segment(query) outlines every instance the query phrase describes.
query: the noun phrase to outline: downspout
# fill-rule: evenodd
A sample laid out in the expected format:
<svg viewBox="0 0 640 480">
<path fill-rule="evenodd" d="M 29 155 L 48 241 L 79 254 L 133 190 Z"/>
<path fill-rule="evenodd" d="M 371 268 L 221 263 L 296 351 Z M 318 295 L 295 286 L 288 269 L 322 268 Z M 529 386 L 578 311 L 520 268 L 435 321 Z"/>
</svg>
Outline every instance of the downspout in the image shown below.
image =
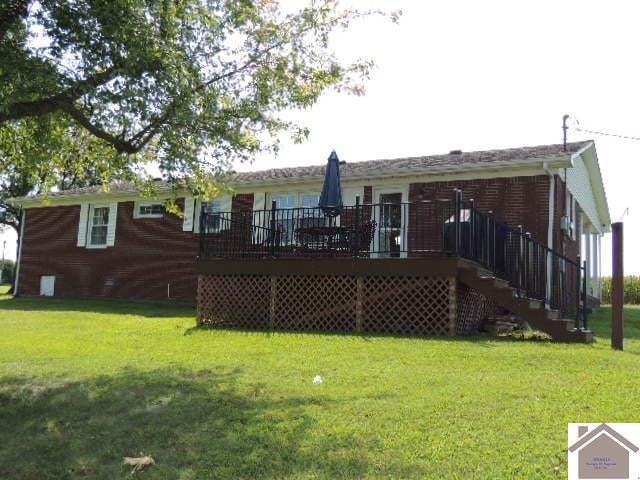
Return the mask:
<svg viewBox="0 0 640 480">
<path fill-rule="evenodd" d="M 18 246 L 18 253 L 17 258 L 16 273 L 14 281 L 14 296 L 19 296 L 19 291 L 18 289 L 19 285 L 19 280 L 20 270 L 22 255 L 23 244 L 24 234 L 24 228 L 26 216 L 26 209 L 22 208 L 21 218 L 20 233 L 20 238 Z"/>
<path fill-rule="evenodd" d="M 563 133 L 563 152 L 567 153 L 567 133 L 568 129 L 567 122 L 569 115 L 565 114 L 563 117 L 563 127 L 562 125 Z M 567 169 L 565 166 L 564 171 L 564 183 L 563 200 L 564 210 L 563 215 L 566 215 L 568 208 L 566 204 L 567 202 Z M 561 234 L 559 240 L 559 247 L 563 256 L 565 252 L 564 245 L 564 235 Z"/>
<path fill-rule="evenodd" d="M 548 202 L 549 204 L 548 221 L 547 244 L 548 248 L 553 249 L 554 229 L 555 203 L 555 174 L 551 171 L 547 162 L 543 162 L 543 168 L 549 178 L 549 197 Z"/>
<path fill-rule="evenodd" d="M 555 175 L 550 169 L 548 163 L 544 161 L 543 168 L 549 178 L 548 221 L 547 246 L 550 250 L 554 249 L 553 241 L 554 239 L 554 233 L 555 203 Z M 552 290 L 552 274 L 553 262 L 551 256 L 547 256 L 547 268 L 546 291 L 546 298 L 551 300 Z"/>
</svg>

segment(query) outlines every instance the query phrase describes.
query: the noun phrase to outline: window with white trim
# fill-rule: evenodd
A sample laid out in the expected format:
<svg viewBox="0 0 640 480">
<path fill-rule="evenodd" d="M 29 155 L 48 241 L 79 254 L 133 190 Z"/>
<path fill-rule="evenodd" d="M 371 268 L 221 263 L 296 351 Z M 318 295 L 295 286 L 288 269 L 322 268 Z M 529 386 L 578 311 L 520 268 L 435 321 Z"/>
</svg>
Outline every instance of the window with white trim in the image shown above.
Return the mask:
<svg viewBox="0 0 640 480">
<path fill-rule="evenodd" d="M 268 210 L 270 207 L 270 203 L 275 200 L 277 212 L 276 221 L 282 233 L 284 243 L 293 243 L 295 229 L 299 227 L 309 227 L 325 225 L 325 217 L 322 211 L 318 209 L 320 194 L 308 192 L 302 192 L 292 193 L 287 192 L 283 193 L 275 193 L 270 195 Z"/>
<path fill-rule="evenodd" d="M 135 218 L 163 218 L 165 210 L 163 203 L 139 202 L 136 205 L 136 212 Z"/>
<path fill-rule="evenodd" d="M 89 235 L 89 240 L 88 245 L 96 247 L 107 246 L 107 238 L 109 223 L 109 217 L 110 207 L 107 205 L 92 205 L 90 210 L 88 231 Z"/>
<path fill-rule="evenodd" d="M 276 216 L 277 229 L 281 232 L 283 243 L 290 243 L 293 241 L 295 225 L 295 214 L 293 210 L 298 207 L 298 202 L 297 194 L 277 194 L 271 196 L 271 201 L 275 202 L 277 211 Z"/>
<path fill-rule="evenodd" d="M 320 194 L 311 194 L 305 193 L 300 195 L 300 206 L 303 208 L 302 213 L 302 218 L 299 219 L 299 225 L 302 227 L 312 227 L 325 226 L 326 222 L 325 216 L 322 210 L 318 208 L 320 198 Z"/>
<path fill-rule="evenodd" d="M 206 233 L 211 233 L 220 232 L 222 225 L 222 201 L 219 199 L 215 199 L 208 202 L 202 202 L 202 207 L 203 211 L 207 214 L 205 227 Z"/>
</svg>

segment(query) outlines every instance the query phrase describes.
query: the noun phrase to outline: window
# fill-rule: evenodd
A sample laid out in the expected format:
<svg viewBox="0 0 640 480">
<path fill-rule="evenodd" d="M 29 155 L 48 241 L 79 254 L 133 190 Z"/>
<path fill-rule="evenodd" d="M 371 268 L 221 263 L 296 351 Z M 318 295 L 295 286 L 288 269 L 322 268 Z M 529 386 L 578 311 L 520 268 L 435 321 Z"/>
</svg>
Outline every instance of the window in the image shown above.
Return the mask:
<svg viewBox="0 0 640 480">
<path fill-rule="evenodd" d="M 159 203 L 138 203 L 136 213 L 137 213 L 136 218 L 159 218 L 163 217 L 165 209 L 163 204 Z"/>
<path fill-rule="evenodd" d="M 302 194 L 301 197 L 301 207 L 306 208 L 317 208 L 320 200 L 320 195 L 318 194 Z"/>
<path fill-rule="evenodd" d="M 283 243 L 293 243 L 295 232 L 297 228 L 324 226 L 327 224 L 327 219 L 322 211 L 318 207 L 320 198 L 320 194 L 316 193 L 283 193 L 281 194 L 272 194 L 269 201 L 275 201 L 278 210 L 276 220 L 278 227 L 282 233 Z"/>
<path fill-rule="evenodd" d="M 203 211 L 207 214 L 206 218 L 205 233 L 219 232 L 221 229 L 223 221 L 222 216 L 222 203 L 218 198 L 209 202 L 203 202 L 202 205 Z"/>
<path fill-rule="evenodd" d="M 318 206 L 320 199 L 320 194 L 302 194 L 300 205 L 302 208 L 302 218 L 299 219 L 299 225 L 302 227 L 310 227 L 325 226 L 326 222 L 325 216 L 322 210 Z"/>
<path fill-rule="evenodd" d="M 106 246 L 109 220 L 109 212 L 110 208 L 107 206 L 102 206 L 96 205 L 91 208 L 89 230 L 89 246 Z"/>
<path fill-rule="evenodd" d="M 277 229 L 281 231 L 282 239 L 284 243 L 291 243 L 293 240 L 296 216 L 297 212 L 294 210 L 297 206 L 297 195 L 293 194 L 288 194 L 284 195 L 273 195 L 270 200 L 275 201 L 277 210 L 276 217 Z"/>
</svg>

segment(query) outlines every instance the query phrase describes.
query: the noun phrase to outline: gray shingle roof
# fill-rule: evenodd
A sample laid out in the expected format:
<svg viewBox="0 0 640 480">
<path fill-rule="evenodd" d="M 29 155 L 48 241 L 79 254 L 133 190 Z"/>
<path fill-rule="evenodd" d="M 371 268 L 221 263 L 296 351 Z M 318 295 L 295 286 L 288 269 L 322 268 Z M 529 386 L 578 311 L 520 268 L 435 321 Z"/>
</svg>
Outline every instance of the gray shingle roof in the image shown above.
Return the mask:
<svg viewBox="0 0 640 480">
<path fill-rule="evenodd" d="M 431 169 L 454 168 L 469 166 L 488 166 L 504 163 L 546 158 L 560 158 L 568 157 L 590 143 L 591 141 L 567 143 L 567 152 L 563 152 L 563 145 L 559 144 L 481 151 L 443 154 L 439 155 L 400 158 L 347 163 L 341 167 L 341 177 L 346 178 L 353 176 L 363 176 L 406 172 L 407 174 L 427 172 Z M 325 164 L 320 165 L 273 169 L 239 173 L 231 183 L 235 184 L 269 182 L 300 178 L 324 177 Z"/>
<path fill-rule="evenodd" d="M 134 183 L 126 181 L 118 181 L 111 184 L 107 192 L 105 190 L 102 185 L 98 185 L 57 191 L 48 193 L 48 198 L 63 196 L 88 195 L 100 193 L 110 193 L 118 194 L 139 193 L 139 188 Z M 171 183 L 161 180 L 155 180 L 154 183 L 155 187 L 160 190 L 171 190 Z M 28 198 L 34 198 L 44 197 L 44 195 L 39 195 Z"/>
<path fill-rule="evenodd" d="M 564 153 L 562 144 L 489 150 L 414 157 L 397 158 L 382 160 L 370 160 L 362 162 L 347 163 L 341 167 L 340 174 L 344 179 L 353 176 L 375 176 L 390 173 L 402 174 L 425 173 L 431 169 L 454 168 L 473 165 L 478 166 L 484 165 L 489 166 L 506 162 L 514 162 L 544 158 L 557 158 L 568 157 L 590 143 L 591 141 L 567 143 L 567 152 Z M 324 177 L 325 164 L 306 167 L 276 168 L 251 172 L 239 173 L 233 181 L 234 184 L 269 182 L 298 178 Z"/>
<path fill-rule="evenodd" d="M 567 152 L 563 152 L 563 145 L 559 144 L 468 152 L 365 161 L 344 164 L 341 168 L 341 178 L 358 177 L 427 173 L 433 169 L 450 169 L 463 168 L 467 166 L 488 167 L 507 163 L 538 159 L 558 159 L 569 158 L 572 154 L 593 142 L 591 141 L 567 143 Z M 283 168 L 237 173 L 229 183 L 233 185 L 276 182 L 299 179 L 323 179 L 326 164 L 319 165 Z M 48 193 L 49 198 L 64 196 L 78 196 L 96 194 L 104 191 L 101 185 Z M 118 194 L 137 193 L 138 189 L 132 182 L 115 182 L 109 187 L 109 192 Z M 157 179 L 154 184 L 158 190 L 171 190 L 171 183 Z M 34 201 L 41 196 L 26 197 Z"/>
</svg>

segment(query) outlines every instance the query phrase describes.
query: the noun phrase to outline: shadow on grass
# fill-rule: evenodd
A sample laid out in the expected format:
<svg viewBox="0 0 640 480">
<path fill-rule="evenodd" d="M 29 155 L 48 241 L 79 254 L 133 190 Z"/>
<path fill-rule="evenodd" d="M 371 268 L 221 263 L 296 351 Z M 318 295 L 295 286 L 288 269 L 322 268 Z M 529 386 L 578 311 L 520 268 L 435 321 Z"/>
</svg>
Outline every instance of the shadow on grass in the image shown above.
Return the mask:
<svg viewBox="0 0 640 480">
<path fill-rule="evenodd" d="M 136 315 L 153 318 L 163 318 L 181 316 L 195 318 L 195 307 L 182 304 L 175 304 L 144 301 L 138 301 L 111 299 L 58 298 L 32 297 L 17 297 L 13 298 L 7 298 L 0 301 L 0 311 L 6 310 L 21 311 L 71 311 L 110 314 L 121 314 Z"/>
<path fill-rule="evenodd" d="M 475 343 L 480 346 L 490 348 L 492 342 L 525 342 L 548 343 L 552 341 L 548 338 L 544 338 L 537 335 L 529 335 L 525 337 L 518 334 L 499 336 L 493 336 L 487 333 L 479 333 L 467 335 L 447 336 L 412 335 L 403 334 L 377 333 L 335 332 L 321 332 L 310 330 L 276 330 L 206 325 L 200 326 L 196 325 L 185 330 L 184 335 L 206 334 L 206 332 L 217 331 L 249 335 L 258 335 L 267 337 L 278 336 L 309 336 L 332 337 L 348 337 L 365 341 L 371 341 L 375 339 L 402 339 L 415 341 L 430 342 L 438 341 L 443 342 L 454 342 Z"/>
<path fill-rule="evenodd" d="M 0 311 L 70 311 L 108 314 L 135 315 L 150 318 L 191 317 L 195 319 L 196 311 L 194 307 L 186 305 L 165 303 L 111 299 L 83 299 L 63 298 L 19 297 L 17 298 L 7 298 L 0 300 Z M 253 334 L 276 335 L 280 334 L 295 335 L 351 336 L 366 340 L 374 338 L 408 338 L 417 340 L 469 342 L 486 344 L 488 340 L 506 342 L 548 342 L 549 340 L 535 337 L 521 338 L 514 336 L 496 337 L 480 333 L 472 335 L 449 337 L 417 336 L 394 334 L 365 334 L 334 332 L 294 331 L 275 331 L 255 329 L 240 329 L 224 327 L 201 327 L 195 326 L 184 331 L 186 335 L 213 329 Z M 610 323 L 611 311 L 610 306 L 603 306 L 590 315 L 589 326 L 596 334 L 598 341 L 609 341 L 611 333 Z M 625 307 L 625 339 L 640 339 L 640 308 Z"/>
<path fill-rule="evenodd" d="M 144 472 L 144 478 L 190 479 L 194 478 L 276 478 L 310 476 L 317 478 L 360 478 L 368 467 L 361 454 L 364 448 L 357 439 L 345 434 L 315 435 L 312 441 L 308 438 L 315 422 L 305 411 L 306 407 L 330 408 L 332 402 L 321 397 L 301 398 L 270 398 L 260 385 L 238 387 L 236 379 L 239 372 L 224 373 L 207 370 L 196 372 L 142 372 L 130 370 L 114 377 L 103 377 L 69 383 L 29 381 L 18 377 L 0 377 L 0 479 L 123 478 L 129 475 L 130 467 L 121 466 L 122 456 L 152 455 L 157 463 Z"/>
</svg>

